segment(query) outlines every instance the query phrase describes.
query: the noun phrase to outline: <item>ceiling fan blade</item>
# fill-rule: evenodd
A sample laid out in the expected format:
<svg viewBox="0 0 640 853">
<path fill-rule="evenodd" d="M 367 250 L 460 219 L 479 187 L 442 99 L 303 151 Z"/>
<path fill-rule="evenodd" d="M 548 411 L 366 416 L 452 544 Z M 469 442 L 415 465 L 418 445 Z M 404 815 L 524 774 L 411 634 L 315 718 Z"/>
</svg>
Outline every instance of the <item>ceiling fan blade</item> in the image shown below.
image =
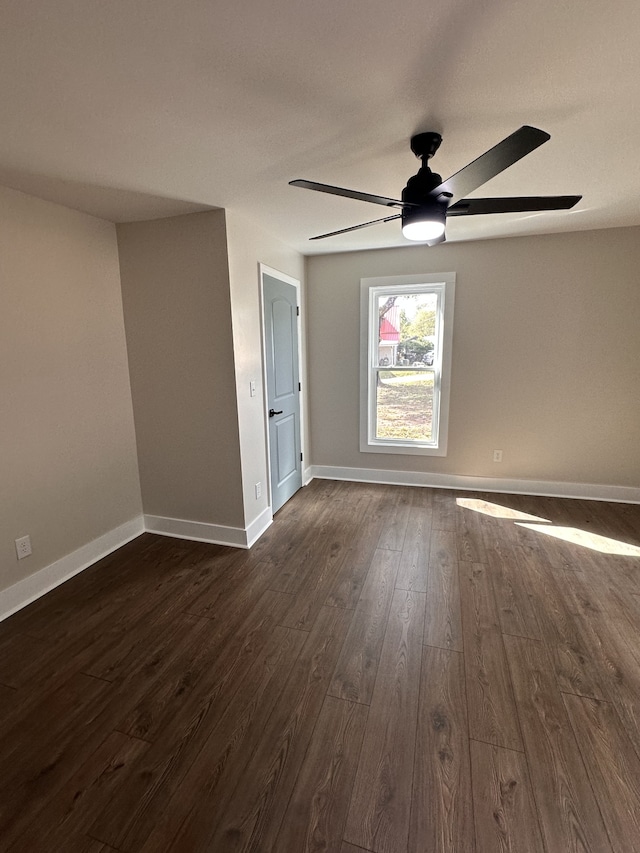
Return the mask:
<svg viewBox="0 0 640 853">
<path fill-rule="evenodd" d="M 402 214 L 395 214 L 395 215 L 367 222 L 357 225 L 313 237 L 309 240 L 317 240 L 342 234 L 364 228 L 375 224 L 387 222 L 401 218 Z"/>
<path fill-rule="evenodd" d="M 550 135 L 543 131 L 529 126 L 523 126 L 436 187 L 429 193 L 435 197 L 446 192 L 454 200 L 462 198 L 491 179 L 550 139 Z"/>
<path fill-rule="evenodd" d="M 408 206 L 413 206 L 402 201 L 385 197 L 342 188 L 302 179 L 297 179 L 289 182 L 289 185 L 354 199 L 377 204 L 389 207 L 396 207 L 401 209 Z"/>
<path fill-rule="evenodd" d="M 434 239 L 435 240 L 426 241 L 426 244 L 430 247 L 446 242 L 446 238 L 445 234 L 443 234 L 439 237 Z"/>
<path fill-rule="evenodd" d="M 511 197 L 463 199 L 447 209 L 447 216 L 475 215 L 486 214 L 542 211 L 557 210 L 566 210 L 571 208 L 581 200 L 582 196 L 578 195 L 571 196 Z"/>
</svg>

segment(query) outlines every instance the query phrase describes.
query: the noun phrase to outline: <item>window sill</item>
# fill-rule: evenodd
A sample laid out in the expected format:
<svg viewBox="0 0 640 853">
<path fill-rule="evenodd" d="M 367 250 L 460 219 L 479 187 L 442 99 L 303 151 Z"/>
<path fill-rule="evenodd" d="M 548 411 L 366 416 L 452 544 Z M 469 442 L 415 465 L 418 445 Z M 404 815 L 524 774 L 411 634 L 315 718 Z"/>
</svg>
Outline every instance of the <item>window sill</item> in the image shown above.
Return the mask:
<svg viewBox="0 0 640 853">
<path fill-rule="evenodd" d="M 443 457 L 447 455 L 447 451 L 446 447 L 429 445 L 408 445 L 380 443 L 369 443 L 361 442 L 360 451 L 368 453 L 389 454 L 419 455 L 428 456 L 438 456 Z"/>
</svg>

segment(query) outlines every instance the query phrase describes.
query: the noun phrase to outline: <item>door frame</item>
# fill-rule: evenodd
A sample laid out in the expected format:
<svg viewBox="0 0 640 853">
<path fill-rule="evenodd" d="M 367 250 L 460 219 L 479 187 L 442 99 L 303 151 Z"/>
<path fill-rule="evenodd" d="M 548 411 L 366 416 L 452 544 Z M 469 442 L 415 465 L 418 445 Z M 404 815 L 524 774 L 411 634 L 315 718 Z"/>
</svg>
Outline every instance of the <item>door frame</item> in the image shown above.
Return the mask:
<svg viewBox="0 0 640 853">
<path fill-rule="evenodd" d="M 271 488 L 271 453 L 269 432 L 267 373 L 266 344 L 264 306 L 264 276 L 268 275 L 296 288 L 296 300 L 299 310 L 297 318 L 298 352 L 298 367 L 301 390 L 299 395 L 300 435 L 301 450 L 303 457 L 301 466 L 302 482 L 303 488 L 307 483 L 304 466 L 307 462 L 305 457 L 306 437 L 305 403 L 306 397 L 306 386 L 302 355 L 303 346 L 302 329 L 302 320 L 303 312 L 301 296 L 301 282 L 293 277 L 260 262 L 259 265 L 261 349 L 262 361 L 263 405 L 264 429 L 267 467 L 266 485 L 268 492 L 268 505 L 272 512 L 273 503 Z"/>
</svg>

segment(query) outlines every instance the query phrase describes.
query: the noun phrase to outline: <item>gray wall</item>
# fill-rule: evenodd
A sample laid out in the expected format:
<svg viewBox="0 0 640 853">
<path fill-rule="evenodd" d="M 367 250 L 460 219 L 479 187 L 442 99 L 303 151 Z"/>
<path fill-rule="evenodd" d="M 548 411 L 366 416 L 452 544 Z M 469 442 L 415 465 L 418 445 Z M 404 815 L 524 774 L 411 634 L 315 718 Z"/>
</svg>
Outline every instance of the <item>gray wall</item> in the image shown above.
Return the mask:
<svg viewBox="0 0 640 853">
<path fill-rule="evenodd" d="M 143 503 L 146 514 L 243 528 L 244 524 L 240 455 L 225 220 L 224 211 L 218 210 L 158 220 L 117 225 L 121 277 Z"/>
<path fill-rule="evenodd" d="M 308 344 L 312 460 L 314 464 L 476 476 L 635 486 L 640 486 L 640 284 L 640 228 L 632 228 L 441 245 L 433 249 L 413 247 L 307 258 Z M 457 273 L 448 457 L 442 458 L 360 453 L 358 441 L 359 407 L 359 281 L 362 277 L 452 271 Z M 503 464 L 492 463 L 492 449 L 503 449 Z"/>
<path fill-rule="evenodd" d="M 113 224 L 7 189 L 0 188 L 0 282 L 2 298 L 0 317 L 0 590 L 5 588 L 142 514 L 118 266 L 116 232 Z M 34 554 L 17 562 L 13 539 L 30 534 Z"/>
</svg>

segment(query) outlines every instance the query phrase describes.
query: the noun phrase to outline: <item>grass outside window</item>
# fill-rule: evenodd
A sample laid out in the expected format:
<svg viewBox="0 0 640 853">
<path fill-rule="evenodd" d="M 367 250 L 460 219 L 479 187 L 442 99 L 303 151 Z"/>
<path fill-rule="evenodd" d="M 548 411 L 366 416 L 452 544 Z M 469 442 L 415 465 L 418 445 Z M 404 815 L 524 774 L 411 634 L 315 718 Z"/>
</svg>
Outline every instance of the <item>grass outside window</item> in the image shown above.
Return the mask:
<svg viewBox="0 0 640 853">
<path fill-rule="evenodd" d="M 377 411 L 376 434 L 377 439 L 401 439 L 423 441 L 432 441 L 432 428 L 434 379 L 433 372 L 413 371 L 379 371 L 378 376 L 376 413 Z"/>
</svg>

